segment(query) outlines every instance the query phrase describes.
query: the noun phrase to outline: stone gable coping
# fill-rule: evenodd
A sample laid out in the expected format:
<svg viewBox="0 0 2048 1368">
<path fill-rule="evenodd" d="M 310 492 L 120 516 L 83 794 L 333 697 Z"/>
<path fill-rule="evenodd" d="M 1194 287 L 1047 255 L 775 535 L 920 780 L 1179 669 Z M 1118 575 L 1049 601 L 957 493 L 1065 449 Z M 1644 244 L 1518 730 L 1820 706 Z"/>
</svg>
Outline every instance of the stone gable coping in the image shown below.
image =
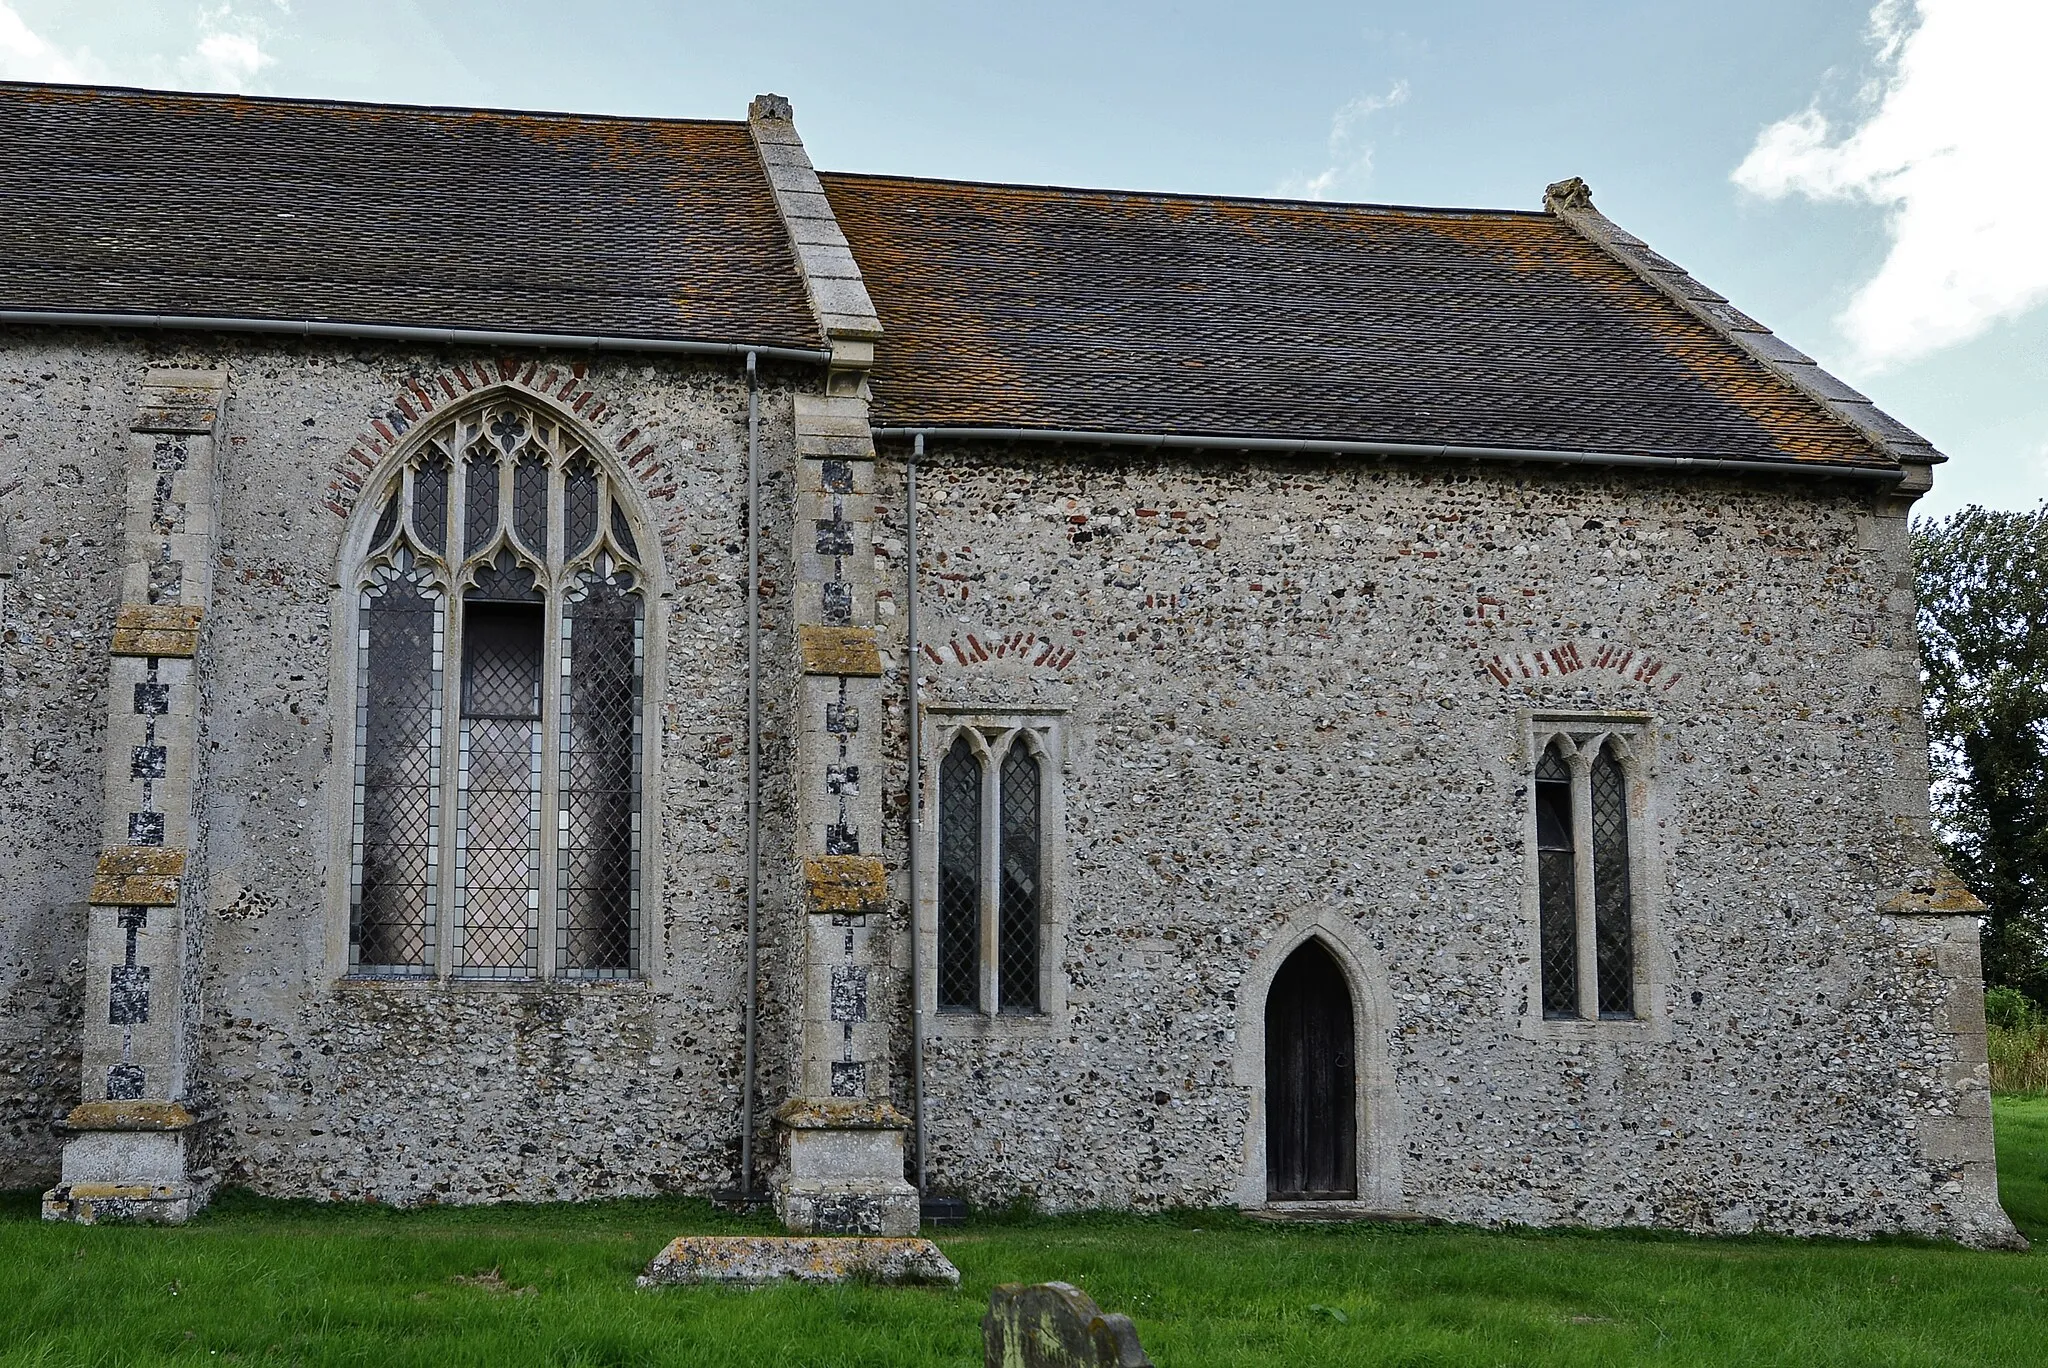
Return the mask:
<svg viewBox="0 0 2048 1368">
<path fill-rule="evenodd" d="M 1575 177 L 1548 186 L 1543 199 L 1546 210 L 1765 369 L 1865 438 L 1876 450 L 1908 467 L 1907 481 L 1898 490 L 1903 494 L 1926 488 L 1924 468 L 1948 459 L 1926 439 L 1879 409 L 1870 399 L 1833 375 L 1670 261 L 1604 216 L 1593 204 L 1589 185 Z"/>
<path fill-rule="evenodd" d="M 784 96 L 761 95 L 751 102 L 747 122 L 804 280 L 806 296 L 833 352 L 833 368 L 865 371 L 873 362 L 872 342 L 882 334 L 882 326 L 860 272 L 794 125 L 792 105 Z"/>
<path fill-rule="evenodd" d="M 453 404 L 493 389 L 520 391 L 568 410 L 605 442 L 643 485 L 643 491 L 656 500 L 672 496 L 681 480 L 622 406 L 603 399 L 581 363 L 561 364 L 525 359 L 463 361 L 426 376 L 408 379 L 394 395 L 384 416 L 372 420 L 330 467 L 330 480 L 321 503 L 338 518 L 349 518 L 370 474 L 414 426 Z"/>
</svg>

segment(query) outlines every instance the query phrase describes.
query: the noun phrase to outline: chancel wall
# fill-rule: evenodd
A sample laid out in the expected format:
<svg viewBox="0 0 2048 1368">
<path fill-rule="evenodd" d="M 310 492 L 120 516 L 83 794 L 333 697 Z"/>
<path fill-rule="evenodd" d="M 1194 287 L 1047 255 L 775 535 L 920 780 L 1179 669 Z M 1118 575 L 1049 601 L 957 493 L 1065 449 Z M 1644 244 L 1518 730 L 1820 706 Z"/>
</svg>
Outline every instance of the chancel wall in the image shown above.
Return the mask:
<svg viewBox="0 0 2048 1368">
<path fill-rule="evenodd" d="M 1463 1221 L 1662 1225 L 1704 1230 L 1997 1232 L 1970 919 L 1883 911 L 1927 875 L 1926 778 L 1903 501 L 1856 486 L 1556 469 L 947 447 L 920 466 L 921 669 L 928 708 L 970 714 L 1032 707 L 1060 720 L 1065 824 L 1053 897 L 1065 1002 L 1043 1016 L 935 1012 L 926 1053 L 932 1179 L 989 1203 L 1020 1195 L 1052 1208 L 1264 1202 L 1263 998 L 1274 949 L 1317 935 L 1347 964 L 1359 1009 L 1360 1203 Z M 1545 1021 L 1537 1002 L 1529 829 L 1532 715 L 1624 719 L 1643 733 L 1636 825 L 1637 1021 Z M 927 785 L 947 732 L 927 720 Z"/>
</svg>

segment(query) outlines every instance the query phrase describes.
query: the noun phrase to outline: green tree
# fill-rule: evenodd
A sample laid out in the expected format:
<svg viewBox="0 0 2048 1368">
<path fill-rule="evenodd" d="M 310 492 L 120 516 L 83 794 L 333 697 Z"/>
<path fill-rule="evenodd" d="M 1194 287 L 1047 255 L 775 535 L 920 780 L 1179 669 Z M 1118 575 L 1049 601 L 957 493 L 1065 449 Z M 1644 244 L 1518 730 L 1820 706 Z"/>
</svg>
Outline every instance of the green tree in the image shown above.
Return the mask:
<svg viewBox="0 0 2048 1368">
<path fill-rule="evenodd" d="M 2048 1004 L 2048 795 L 2048 503 L 2031 512 L 2005 512 L 1971 506 L 1942 521 L 1922 521 L 1915 526 L 1921 653 L 1933 768 L 1935 833 L 1953 870 L 1992 908 L 1983 946 L 1986 982 L 2021 989 L 2037 1002 Z"/>
</svg>

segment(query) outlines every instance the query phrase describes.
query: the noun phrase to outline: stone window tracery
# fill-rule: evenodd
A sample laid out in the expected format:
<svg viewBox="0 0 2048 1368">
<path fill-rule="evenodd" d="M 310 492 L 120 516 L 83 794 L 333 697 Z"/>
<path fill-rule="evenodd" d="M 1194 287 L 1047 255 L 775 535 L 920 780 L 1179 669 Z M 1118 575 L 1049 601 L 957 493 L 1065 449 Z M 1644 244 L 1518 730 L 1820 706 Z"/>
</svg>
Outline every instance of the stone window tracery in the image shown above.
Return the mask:
<svg viewBox="0 0 2048 1368">
<path fill-rule="evenodd" d="M 443 421 L 388 478 L 356 586 L 355 792 L 349 906 L 349 973 L 362 976 L 498 979 L 633 977 L 640 970 L 647 589 L 621 488 L 606 467 L 556 418 L 534 405 L 504 399 Z"/>
<path fill-rule="evenodd" d="M 943 753 L 937 775 L 936 1005 L 946 1011 L 1031 1015 L 1045 1010 L 1043 968 L 1048 911 L 1045 843 L 1048 831 L 1048 781 L 1053 772 L 1041 735 L 1029 726 L 961 727 Z"/>
<path fill-rule="evenodd" d="M 1629 734 L 1641 728 L 1561 731 L 1539 721 L 1533 739 L 1537 759 L 1533 771 L 1533 867 L 1537 921 L 1537 977 L 1542 1017 L 1552 1020 L 1635 1020 L 1638 1016 L 1638 915 L 1629 808 L 1636 761 Z"/>
</svg>

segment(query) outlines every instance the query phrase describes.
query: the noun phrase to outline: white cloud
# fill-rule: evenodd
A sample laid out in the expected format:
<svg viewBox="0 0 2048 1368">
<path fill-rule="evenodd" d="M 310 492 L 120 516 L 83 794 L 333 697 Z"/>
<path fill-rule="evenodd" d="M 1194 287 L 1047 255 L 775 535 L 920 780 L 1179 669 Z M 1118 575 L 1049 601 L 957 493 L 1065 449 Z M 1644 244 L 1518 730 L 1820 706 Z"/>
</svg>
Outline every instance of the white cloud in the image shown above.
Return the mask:
<svg viewBox="0 0 2048 1368">
<path fill-rule="evenodd" d="M 1861 201 L 1886 208 L 1891 250 L 1875 275 L 1859 287 L 1838 322 L 1863 364 L 1875 369 L 1919 358 L 1977 335 L 2048 300 L 2048 178 L 2040 173 L 2048 136 L 2048 6 L 2040 0 L 1881 0 L 1870 16 L 1876 74 L 1861 92 L 1859 117 L 1841 131 L 1816 106 L 1768 126 L 1732 176 L 1737 187 L 1763 197 Z"/>
<path fill-rule="evenodd" d="M 244 90 L 263 67 L 275 60 L 263 51 L 257 38 L 247 32 L 212 32 L 200 40 L 192 56 L 183 65 L 198 83 L 213 89 Z"/>
<path fill-rule="evenodd" d="M 66 53 L 31 30 L 10 5 L 0 0 L 0 79 L 55 82 L 82 83 L 105 79 L 104 71 L 87 51 Z"/>
<path fill-rule="evenodd" d="M 1360 137 L 1362 127 L 1372 115 L 1403 104 L 1409 96 L 1409 84 L 1404 80 L 1395 80 L 1385 95 L 1358 96 L 1338 109 L 1333 116 L 1327 145 L 1329 164 L 1314 176 L 1288 179 L 1282 183 L 1282 194 L 1309 199 L 1325 199 L 1333 190 L 1345 187 L 1362 187 L 1371 176 L 1374 148 Z"/>
</svg>

